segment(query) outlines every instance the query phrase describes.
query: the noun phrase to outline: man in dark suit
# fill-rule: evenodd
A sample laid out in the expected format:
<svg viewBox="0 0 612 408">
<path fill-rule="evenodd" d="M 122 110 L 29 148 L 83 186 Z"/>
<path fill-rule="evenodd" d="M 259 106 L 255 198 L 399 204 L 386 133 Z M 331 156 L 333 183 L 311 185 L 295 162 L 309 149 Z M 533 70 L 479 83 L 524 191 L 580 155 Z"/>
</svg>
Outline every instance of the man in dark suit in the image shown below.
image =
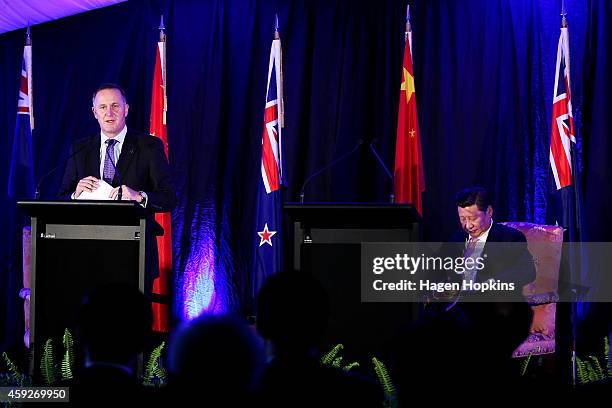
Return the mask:
<svg viewBox="0 0 612 408">
<path fill-rule="evenodd" d="M 163 144 L 159 138 L 127 130 L 126 119 L 129 109 L 124 91 L 116 84 L 103 84 L 94 92 L 92 111 L 100 126 L 99 134 L 75 142 L 72 148 L 70 159 L 67 164 L 59 194 L 62 199 L 77 199 L 85 192 L 93 192 L 100 187 L 101 179 L 113 187 L 107 198 L 113 200 L 119 199 L 135 201 L 143 207 L 156 212 L 169 212 L 175 207 L 175 194 L 172 182 L 171 173 L 165 154 Z M 151 236 L 147 250 L 149 254 L 146 267 L 145 294 L 150 296 L 153 280 L 158 275 L 157 250 L 156 240 Z"/>
<path fill-rule="evenodd" d="M 472 187 L 460 191 L 456 197 L 456 202 L 461 229 L 454 234 L 450 241 L 458 244 L 457 255 L 474 258 L 479 257 L 483 259 L 484 268 L 471 271 L 462 275 L 452 273 L 451 280 L 459 278 L 476 282 L 499 281 L 503 282 L 514 283 L 515 288 L 514 295 L 520 295 L 525 284 L 532 282 L 535 278 L 535 269 L 532 257 L 528 249 L 525 236 L 519 231 L 493 221 L 493 209 L 486 190 L 480 187 Z"/>
<path fill-rule="evenodd" d="M 164 212 L 172 210 L 175 204 L 175 195 L 172 183 L 170 170 L 166 159 L 162 142 L 158 138 L 128 130 L 126 124 L 126 119 L 129 109 L 124 92 L 119 86 L 112 84 L 104 84 L 94 93 L 92 111 L 100 126 L 100 134 L 77 141 L 72 148 L 72 157 L 67 164 L 59 194 L 61 198 L 76 199 L 85 191 L 92 192 L 98 188 L 101 178 L 114 187 L 108 199 L 117 199 L 121 185 L 122 200 L 132 200 L 156 212 Z"/>
<path fill-rule="evenodd" d="M 436 280 L 455 283 L 459 282 L 461 290 L 431 296 L 441 301 L 431 304 L 420 326 L 405 335 L 408 343 L 402 338 L 400 342 L 398 362 L 400 374 L 398 380 L 401 396 L 401 388 L 420 387 L 426 390 L 432 383 L 421 383 L 421 379 L 430 378 L 427 371 L 432 362 L 417 358 L 438 353 L 442 356 L 439 361 L 450 366 L 463 366 L 464 375 L 460 380 L 454 375 L 435 383 L 434 391 L 441 388 L 450 391 L 449 395 L 454 396 L 477 385 L 480 399 L 498 395 L 511 395 L 512 390 L 520 388 L 511 359 L 512 352 L 528 337 L 533 312 L 522 295 L 523 286 L 535 280 L 535 269 L 532 257 L 528 249 L 526 237 L 519 231 L 493 222 L 493 207 L 485 188 L 474 187 L 461 190 L 456 196 L 456 204 L 461 227 L 442 248 L 439 255 L 464 261 L 465 269 L 445 270 L 435 276 Z M 498 284 L 497 289 L 483 291 L 469 287 Z M 466 261 L 478 259 L 482 262 L 481 266 L 468 269 Z M 419 349 L 415 358 L 401 349 L 409 345 L 408 350 Z M 503 290 L 499 282 L 515 284 L 513 289 Z"/>
<path fill-rule="evenodd" d="M 493 208 L 486 189 L 479 187 L 472 187 L 460 191 L 456 196 L 456 204 L 461 227 L 442 247 L 438 255 L 464 261 L 465 268 L 457 268 L 453 270 L 435 271 L 432 276 L 437 281 L 458 283 L 461 291 L 451 290 L 439 295 L 434 294 L 433 298 L 451 302 L 453 308 L 456 301 L 468 302 L 525 302 L 522 293 L 523 286 L 535 280 L 535 269 L 532 257 L 528 249 L 525 236 L 519 231 L 493 221 Z M 488 285 L 492 290 L 479 290 Z"/>
</svg>

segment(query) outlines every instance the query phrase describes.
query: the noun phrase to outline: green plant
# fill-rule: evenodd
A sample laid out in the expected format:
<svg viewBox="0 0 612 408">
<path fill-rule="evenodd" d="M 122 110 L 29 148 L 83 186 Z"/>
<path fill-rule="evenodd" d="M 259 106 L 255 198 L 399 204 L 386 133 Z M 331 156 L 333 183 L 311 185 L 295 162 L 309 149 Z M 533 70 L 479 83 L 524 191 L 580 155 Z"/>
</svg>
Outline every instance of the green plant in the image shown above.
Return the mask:
<svg viewBox="0 0 612 408">
<path fill-rule="evenodd" d="M 572 358 L 572 363 L 576 365 L 576 377 L 578 384 L 585 384 L 604 380 L 612 377 L 612 367 L 610 366 L 609 355 L 609 342 L 607 337 L 604 338 L 604 359 L 603 357 L 604 364 L 603 366 L 598 358 L 593 355 L 589 355 L 587 359 L 582 359 L 576 355 L 575 362 Z"/>
<path fill-rule="evenodd" d="M 13 361 L 11 360 L 6 352 L 3 352 L 2 355 L 9 372 L 9 374 L 16 378 L 20 377 L 23 375 L 19 370 Z"/>
<path fill-rule="evenodd" d="M 321 360 L 321 364 L 324 365 L 330 365 L 334 360 L 339 353 L 344 347 L 341 343 L 335 346 L 329 351 L 322 356 Z"/>
<path fill-rule="evenodd" d="M 609 378 L 612 378 L 612 365 L 610 359 L 610 347 L 609 338 L 605 336 L 604 341 L 604 352 L 605 364 L 607 368 L 607 374 Z"/>
<path fill-rule="evenodd" d="M 53 344 L 52 339 L 48 339 L 45 343 L 41 360 L 40 368 L 42 377 L 46 385 L 49 386 L 56 384 L 57 380 L 56 368 L 55 361 L 53 353 Z"/>
<path fill-rule="evenodd" d="M 356 367 L 360 367 L 358 362 L 352 362 L 343 366 L 342 364 L 343 358 L 340 353 L 344 348 L 343 344 L 340 343 L 335 346 L 329 351 L 322 356 L 320 361 L 322 365 L 330 366 L 335 368 L 339 368 L 345 371 L 348 371 Z"/>
<path fill-rule="evenodd" d="M 40 362 L 40 372 L 44 385 L 48 386 L 55 385 L 61 381 L 68 381 L 73 379 L 74 368 L 76 363 L 75 342 L 70 330 L 65 329 L 62 341 L 64 349 L 59 367 L 56 363 L 56 359 L 53 341 L 51 338 L 45 342 Z M 162 363 L 163 359 L 162 354 L 165 346 L 165 342 L 163 342 L 152 351 L 147 363 L 142 381 L 145 386 L 161 387 L 167 383 L 167 372 Z M 7 368 L 7 373 L 0 372 L 0 386 L 31 386 L 33 383 L 32 378 L 22 373 L 17 366 L 10 358 L 6 352 L 2 352 L 2 359 Z M 30 361 L 32 358 L 32 350 L 30 350 Z"/>
<path fill-rule="evenodd" d="M 525 376 L 527 371 L 528 366 L 532 356 L 532 355 L 531 351 L 528 356 L 522 361 L 521 366 L 520 374 L 521 376 Z"/>
<path fill-rule="evenodd" d="M 31 385 L 32 381 L 31 381 L 30 377 L 24 374 L 19 370 L 17 366 L 10 358 L 6 352 L 2 352 L 2 357 L 6 366 L 8 370 L 8 373 L 0 375 L 0 386 L 17 386 L 22 387 Z"/>
<path fill-rule="evenodd" d="M 397 392 L 386 367 L 383 362 L 379 360 L 373 356 L 372 361 L 376 375 L 384 391 L 385 397 L 384 407 L 398 407 L 397 396 Z"/>
<path fill-rule="evenodd" d="M 74 347 L 74 341 L 71 332 L 66 328 L 63 336 L 64 354 L 61 365 L 61 372 L 62 380 L 66 381 L 73 379 L 73 370 L 75 358 Z"/>
<path fill-rule="evenodd" d="M 162 351 L 165 346 L 165 342 L 162 341 L 162 343 L 152 351 L 145 368 L 145 371 L 143 379 L 143 385 L 148 386 L 154 387 L 158 387 L 162 386 L 166 384 L 167 374 L 166 370 L 162 364 Z"/>
</svg>

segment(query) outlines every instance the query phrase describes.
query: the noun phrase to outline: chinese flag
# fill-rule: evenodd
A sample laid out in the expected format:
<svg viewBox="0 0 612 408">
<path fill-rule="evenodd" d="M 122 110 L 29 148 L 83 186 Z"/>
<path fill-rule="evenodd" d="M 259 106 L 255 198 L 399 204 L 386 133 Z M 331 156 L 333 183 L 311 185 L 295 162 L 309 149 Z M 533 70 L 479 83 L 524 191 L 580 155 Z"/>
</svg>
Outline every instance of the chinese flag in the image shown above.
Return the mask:
<svg viewBox="0 0 612 408">
<path fill-rule="evenodd" d="M 162 35 L 161 41 L 158 43 L 152 89 L 152 96 L 150 122 L 150 134 L 160 138 L 164 145 L 166 156 L 168 156 L 168 143 L 166 121 L 165 56 L 165 35 Z M 157 238 L 159 262 L 159 277 L 153 281 L 153 293 L 167 298 L 168 293 L 168 277 L 172 275 L 172 240 L 171 217 L 171 213 L 158 213 L 154 215 L 156 220 L 164 230 L 164 235 Z M 153 330 L 160 332 L 168 332 L 168 304 L 153 302 Z"/>
<path fill-rule="evenodd" d="M 394 174 L 394 184 L 395 202 L 400 203 L 411 203 L 422 216 L 422 200 L 421 195 L 425 188 L 425 183 L 420 138 L 420 134 L 417 113 L 417 108 L 410 43 L 408 34 L 404 53 L 400 93 L 395 161 Z"/>
</svg>

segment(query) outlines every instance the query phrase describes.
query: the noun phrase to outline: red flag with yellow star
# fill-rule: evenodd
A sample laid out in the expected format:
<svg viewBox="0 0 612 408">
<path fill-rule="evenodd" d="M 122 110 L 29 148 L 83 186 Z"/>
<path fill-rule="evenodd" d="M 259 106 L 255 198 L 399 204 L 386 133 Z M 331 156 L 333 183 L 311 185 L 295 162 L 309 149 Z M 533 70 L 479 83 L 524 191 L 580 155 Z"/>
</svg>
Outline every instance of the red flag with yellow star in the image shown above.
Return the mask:
<svg viewBox="0 0 612 408">
<path fill-rule="evenodd" d="M 395 163 L 394 172 L 394 184 L 395 202 L 400 203 L 408 203 L 413 205 L 422 216 L 422 193 L 425 189 L 425 184 L 418 119 L 411 50 L 411 33 L 408 25 L 403 62 L 402 79 L 400 90 L 400 95 L 398 119 Z"/>
</svg>

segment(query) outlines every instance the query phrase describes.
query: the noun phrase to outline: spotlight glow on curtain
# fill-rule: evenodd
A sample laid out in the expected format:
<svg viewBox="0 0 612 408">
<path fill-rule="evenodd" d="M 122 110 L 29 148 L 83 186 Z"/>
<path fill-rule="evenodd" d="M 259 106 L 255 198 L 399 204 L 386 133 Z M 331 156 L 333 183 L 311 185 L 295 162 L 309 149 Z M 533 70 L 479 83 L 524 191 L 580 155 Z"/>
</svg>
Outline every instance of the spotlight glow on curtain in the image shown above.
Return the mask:
<svg viewBox="0 0 612 408">
<path fill-rule="evenodd" d="M 229 275 L 222 261 L 224 251 L 220 251 L 217 242 L 222 241 L 217 238 L 215 224 L 216 217 L 214 209 L 199 210 L 200 214 L 193 219 L 190 228 L 191 232 L 189 253 L 183 274 L 179 273 L 175 293 L 178 299 L 176 303 L 181 320 L 190 320 L 204 313 L 218 314 L 226 312 L 230 308 L 229 299 Z"/>
</svg>

